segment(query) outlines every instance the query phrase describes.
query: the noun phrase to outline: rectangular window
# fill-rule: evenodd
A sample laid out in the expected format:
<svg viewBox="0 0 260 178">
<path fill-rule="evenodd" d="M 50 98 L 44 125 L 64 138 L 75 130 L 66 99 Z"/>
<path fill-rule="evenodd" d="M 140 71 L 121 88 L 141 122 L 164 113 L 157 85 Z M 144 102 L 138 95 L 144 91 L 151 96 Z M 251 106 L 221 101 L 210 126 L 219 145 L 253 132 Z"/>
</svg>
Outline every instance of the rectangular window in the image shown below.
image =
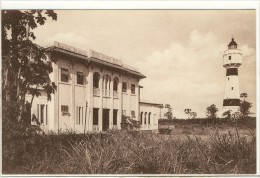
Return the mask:
<svg viewBox="0 0 260 178">
<path fill-rule="evenodd" d="M 233 86 L 231 89 L 233 90 Z"/>
<path fill-rule="evenodd" d="M 99 109 L 97 108 L 93 108 L 93 125 L 98 125 L 99 111 Z"/>
<path fill-rule="evenodd" d="M 131 94 L 135 94 L 135 84 L 131 84 Z"/>
<path fill-rule="evenodd" d="M 231 56 L 229 56 L 229 60 L 231 60 Z"/>
<path fill-rule="evenodd" d="M 37 118 L 41 125 L 47 125 L 48 123 L 48 107 L 47 107 L 48 105 L 41 104 L 37 104 Z"/>
<path fill-rule="evenodd" d="M 78 107 L 76 107 L 76 125 L 80 124 L 79 123 L 78 118 Z"/>
<path fill-rule="evenodd" d="M 40 123 L 43 124 L 44 124 L 44 105 L 40 105 Z"/>
<path fill-rule="evenodd" d="M 77 84 L 82 85 L 84 84 L 84 76 L 82 72 L 77 72 Z"/>
<path fill-rule="evenodd" d="M 39 104 L 37 104 L 37 118 L 39 121 L 39 112 L 40 114 L 39 108 Z"/>
<path fill-rule="evenodd" d="M 46 105 L 46 117 L 45 115 L 46 119 L 46 123 L 44 124 L 48 125 L 48 105 Z"/>
<path fill-rule="evenodd" d="M 66 105 L 61 105 L 61 112 L 64 113 L 69 113 L 69 107 Z"/>
<path fill-rule="evenodd" d="M 118 110 L 114 109 L 113 112 L 113 125 L 117 125 L 117 116 Z"/>
<path fill-rule="evenodd" d="M 128 83 L 124 82 L 122 84 L 122 92 L 125 92 L 126 94 L 127 90 L 127 84 Z"/>
<path fill-rule="evenodd" d="M 135 117 L 135 111 L 131 111 L 131 116 L 134 117 Z"/>
<path fill-rule="evenodd" d="M 77 107 L 76 108 L 76 124 L 78 125 L 82 125 L 83 123 L 83 107 L 79 106 Z"/>
<path fill-rule="evenodd" d="M 69 70 L 64 68 L 61 68 L 61 81 L 64 82 L 69 82 Z"/>
<path fill-rule="evenodd" d="M 81 123 L 83 126 L 83 108 L 82 106 L 81 113 L 82 111 L 81 117 L 82 115 L 81 119 Z M 85 112 L 85 114 L 86 114 L 86 113 Z"/>
</svg>

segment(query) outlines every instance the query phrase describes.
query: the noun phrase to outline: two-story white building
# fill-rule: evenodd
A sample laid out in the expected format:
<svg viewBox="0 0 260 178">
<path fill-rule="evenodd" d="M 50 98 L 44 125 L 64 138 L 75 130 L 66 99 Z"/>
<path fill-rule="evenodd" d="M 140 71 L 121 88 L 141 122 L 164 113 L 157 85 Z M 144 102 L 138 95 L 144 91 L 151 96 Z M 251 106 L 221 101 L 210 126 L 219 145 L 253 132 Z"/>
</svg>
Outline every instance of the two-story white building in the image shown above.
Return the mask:
<svg viewBox="0 0 260 178">
<path fill-rule="evenodd" d="M 54 44 L 46 49 L 53 64 L 53 71 L 50 75 L 51 80 L 57 85 L 57 89 L 53 95 L 51 101 L 47 101 L 46 96 L 43 92 L 41 96 L 34 99 L 30 115 L 35 114 L 41 124 L 44 131 L 76 131 L 80 133 L 91 131 L 104 131 L 108 129 L 120 129 L 122 115 L 130 116 L 139 121 L 139 102 L 140 98 L 139 81 L 146 77 L 136 69 L 122 63 L 122 61 L 91 50 L 81 50 L 55 41 Z M 26 98 L 30 100 L 30 94 Z"/>
</svg>

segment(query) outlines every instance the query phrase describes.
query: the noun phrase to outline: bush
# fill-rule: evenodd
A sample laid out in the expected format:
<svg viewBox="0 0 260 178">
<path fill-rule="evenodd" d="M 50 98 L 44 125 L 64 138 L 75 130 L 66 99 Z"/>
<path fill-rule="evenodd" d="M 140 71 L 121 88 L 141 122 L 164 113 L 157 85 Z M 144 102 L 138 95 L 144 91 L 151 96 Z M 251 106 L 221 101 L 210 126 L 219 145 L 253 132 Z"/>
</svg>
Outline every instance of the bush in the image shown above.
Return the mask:
<svg viewBox="0 0 260 178">
<path fill-rule="evenodd" d="M 256 170 L 256 140 L 254 136 L 244 139 L 239 133 L 219 134 L 218 132 L 208 139 L 203 140 L 198 137 L 187 137 L 183 139 L 175 138 L 167 135 L 145 134 L 138 132 L 130 132 L 129 131 L 111 131 L 105 134 L 101 133 L 82 135 L 78 135 L 74 134 L 70 135 L 65 134 L 59 135 L 38 135 L 34 138 L 28 139 L 32 142 L 26 142 L 25 147 L 27 150 L 20 151 L 24 160 L 18 164 L 5 165 L 8 163 L 3 161 L 3 173 L 36 174 L 131 174 L 191 174 L 195 173 L 214 174 L 242 173 L 247 174 L 253 174 Z"/>
<path fill-rule="evenodd" d="M 124 116 L 124 114 L 122 117 L 121 128 L 125 130 L 136 130 L 140 129 L 140 122 L 135 120 L 132 118 L 128 116 Z"/>
<path fill-rule="evenodd" d="M 207 119 L 203 118 L 189 119 L 159 119 L 159 125 L 173 125 L 177 127 L 182 127 L 187 126 L 185 127 L 199 126 L 218 127 L 226 127 L 224 128 L 233 127 L 237 127 L 243 129 L 255 129 L 256 127 L 256 118 L 254 117 L 246 117 L 248 118 L 239 119 L 236 121 L 226 118 Z"/>
</svg>

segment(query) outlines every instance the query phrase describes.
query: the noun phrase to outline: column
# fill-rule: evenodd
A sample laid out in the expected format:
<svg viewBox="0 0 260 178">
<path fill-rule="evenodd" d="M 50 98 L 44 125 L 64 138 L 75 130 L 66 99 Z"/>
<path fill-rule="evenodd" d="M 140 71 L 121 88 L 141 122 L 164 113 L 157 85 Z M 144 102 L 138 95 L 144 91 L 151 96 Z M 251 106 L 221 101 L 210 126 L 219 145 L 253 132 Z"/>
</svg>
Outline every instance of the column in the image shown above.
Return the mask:
<svg viewBox="0 0 260 178">
<path fill-rule="evenodd" d="M 88 75 L 86 79 L 87 83 L 86 92 L 87 93 L 86 100 L 88 108 L 87 109 L 87 120 L 85 124 L 85 121 L 84 122 L 84 128 L 85 126 L 86 123 L 86 129 L 88 131 L 93 131 L 93 106 L 94 102 L 93 91 L 93 72 L 90 68 L 89 66 L 89 70 Z M 85 120 L 85 118 L 83 119 Z"/>
<path fill-rule="evenodd" d="M 131 103 L 130 105 L 131 101 L 130 103 L 131 95 L 131 80 L 128 80 L 127 85 L 127 89 L 128 101 L 127 116 L 130 116 L 131 118 L 131 105 L 130 107 Z"/>
<path fill-rule="evenodd" d="M 55 91 L 54 100 L 54 109 L 53 111 L 54 115 L 53 113 L 54 119 L 53 117 L 54 121 L 54 130 L 58 132 L 59 130 L 59 69 L 56 63 L 55 63 L 53 67 L 54 71 L 53 70 L 54 74 L 54 81 L 57 87 L 57 90 Z"/>
<path fill-rule="evenodd" d="M 136 120 L 139 121 L 140 121 L 140 103 L 139 105 L 140 99 L 139 83 L 138 80 L 135 87 L 136 95 Z"/>
<path fill-rule="evenodd" d="M 99 114 L 99 122 L 98 120 L 99 127 L 99 131 L 102 131 L 102 125 L 103 121 L 102 123 L 103 115 L 103 88 L 104 90 L 103 83 L 104 83 L 103 79 L 103 75 L 101 73 L 100 76 L 99 84 L 100 88 L 100 99 Z"/>
<path fill-rule="evenodd" d="M 57 111 L 55 104 L 59 102 L 58 101 L 56 98 L 58 94 L 57 93 L 59 92 L 55 91 L 55 94 L 51 94 L 51 101 L 49 101 L 47 102 L 48 106 L 48 125 L 49 131 L 53 131 L 57 130 L 56 125 L 57 127 L 57 118 L 56 114 L 58 113 L 58 109 Z M 57 80 L 58 72 L 57 66 L 54 62 L 53 64 L 52 62 L 53 72 L 49 74 L 50 78 L 53 83 L 54 81 L 57 86 L 58 84 L 58 78 Z M 31 114 L 33 113 L 32 111 Z M 33 110 L 33 107 L 32 108 Z"/>
<path fill-rule="evenodd" d="M 122 88 L 122 76 L 120 76 L 119 79 L 118 89 L 119 103 L 118 115 L 117 119 L 117 123 L 118 129 L 121 129 L 122 115 L 122 107 L 123 103 Z"/>
<path fill-rule="evenodd" d="M 75 95 L 75 81 L 76 75 L 75 77 L 74 67 L 72 67 L 71 70 L 71 80 L 72 78 L 71 83 L 71 112 L 70 110 L 71 116 L 70 114 L 71 123 L 73 123 L 73 128 L 75 132 L 76 119 L 75 116 L 75 98 L 76 100 Z"/>
<path fill-rule="evenodd" d="M 114 98 L 113 85 L 114 81 L 115 80 L 111 79 L 109 90 L 110 94 L 110 106 L 109 121 L 109 129 L 113 129 L 113 116 L 114 102 Z"/>
</svg>

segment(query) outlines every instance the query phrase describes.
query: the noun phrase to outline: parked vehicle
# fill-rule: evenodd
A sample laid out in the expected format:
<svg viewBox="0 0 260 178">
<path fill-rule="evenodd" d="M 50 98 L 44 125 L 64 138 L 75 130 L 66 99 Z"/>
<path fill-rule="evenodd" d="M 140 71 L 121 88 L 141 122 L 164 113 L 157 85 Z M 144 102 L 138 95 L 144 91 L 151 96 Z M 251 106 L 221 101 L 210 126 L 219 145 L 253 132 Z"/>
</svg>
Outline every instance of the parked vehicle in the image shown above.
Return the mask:
<svg viewBox="0 0 260 178">
<path fill-rule="evenodd" d="M 159 124 L 159 133 L 162 134 L 170 134 L 171 132 L 175 127 L 174 125 L 167 125 L 169 124 L 163 125 Z"/>
</svg>

